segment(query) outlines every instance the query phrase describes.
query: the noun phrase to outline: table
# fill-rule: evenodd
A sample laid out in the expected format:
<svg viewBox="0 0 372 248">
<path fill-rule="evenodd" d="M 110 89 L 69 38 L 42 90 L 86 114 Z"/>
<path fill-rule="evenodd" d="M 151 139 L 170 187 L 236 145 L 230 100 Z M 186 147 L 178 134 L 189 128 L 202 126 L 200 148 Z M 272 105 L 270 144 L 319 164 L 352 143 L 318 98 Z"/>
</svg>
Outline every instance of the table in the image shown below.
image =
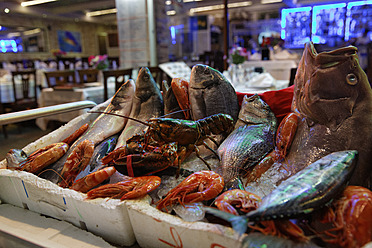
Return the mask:
<svg viewBox="0 0 372 248">
<path fill-rule="evenodd" d="M 88 100 L 92 101 L 98 104 L 103 102 L 104 100 L 103 96 L 104 92 L 103 85 L 101 84 L 98 86 L 87 87 L 81 88 L 77 88 L 66 90 L 56 90 L 52 88 L 46 88 L 42 90 L 38 100 L 39 107 L 49 106 L 77 101 Z M 89 110 L 79 110 L 75 111 L 37 119 L 36 123 L 39 128 L 43 130 L 47 129 L 48 122 L 52 120 L 62 122 L 67 122 L 78 116 L 87 112 Z M 108 86 L 109 97 L 115 94 L 115 84 L 109 81 Z"/>
<path fill-rule="evenodd" d="M 275 79 L 280 80 L 289 80 L 290 78 L 290 70 L 293 68 L 297 68 L 298 64 L 296 60 L 269 60 L 261 61 L 263 60 L 259 61 L 245 61 L 243 64 L 244 67 L 260 67 L 264 68 L 264 70 L 272 75 Z"/>
</svg>

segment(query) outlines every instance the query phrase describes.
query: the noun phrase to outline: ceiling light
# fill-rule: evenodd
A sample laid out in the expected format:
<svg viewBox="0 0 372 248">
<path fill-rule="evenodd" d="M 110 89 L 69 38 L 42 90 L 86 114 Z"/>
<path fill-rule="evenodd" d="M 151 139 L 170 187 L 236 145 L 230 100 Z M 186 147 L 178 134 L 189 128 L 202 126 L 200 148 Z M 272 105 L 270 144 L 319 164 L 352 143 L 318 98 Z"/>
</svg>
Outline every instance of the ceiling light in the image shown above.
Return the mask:
<svg viewBox="0 0 372 248">
<path fill-rule="evenodd" d="M 214 5 L 202 7 L 192 8 L 190 10 L 191 13 L 202 12 L 215 10 L 219 10 L 224 8 L 224 5 L 222 4 L 218 5 Z M 246 2 L 231 3 L 227 5 L 228 7 L 229 8 L 244 7 L 252 5 L 252 2 L 250 1 L 244 1 Z"/>
<path fill-rule="evenodd" d="M 9 8 L 5 8 L 4 11 L 6 14 L 10 12 Z"/>
<path fill-rule="evenodd" d="M 191 2 L 195 2 L 204 1 L 202 0 L 183 0 L 184 3 Z"/>
<path fill-rule="evenodd" d="M 176 11 L 174 10 L 170 10 L 172 11 L 167 11 L 166 14 L 169 15 L 175 15 L 176 13 Z"/>
<path fill-rule="evenodd" d="M 164 3 L 167 5 L 171 5 L 172 3 L 172 1 L 168 0 Z"/>
<path fill-rule="evenodd" d="M 265 4 L 274 3 L 282 2 L 282 0 L 261 0 L 261 4 Z"/>
<path fill-rule="evenodd" d="M 37 29 L 34 29 L 26 31 L 23 32 L 23 35 L 27 36 L 28 35 L 32 35 L 38 33 L 42 32 L 41 31 L 41 29 L 39 28 L 35 28 Z"/>
<path fill-rule="evenodd" d="M 115 8 L 111 9 L 101 10 L 97 11 L 87 12 L 86 15 L 87 16 L 89 17 L 102 15 L 111 14 L 117 13 L 117 9 Z"/>
<path fill-rule="evenodd" d="M 31 0 L 33 1 L 29 1 L 23 2 L 22 1 L 21 6 L 25 7 L 35 5 L 46 3 L 51 2 L 58 1 L 56 0 Z"/>
</svg>

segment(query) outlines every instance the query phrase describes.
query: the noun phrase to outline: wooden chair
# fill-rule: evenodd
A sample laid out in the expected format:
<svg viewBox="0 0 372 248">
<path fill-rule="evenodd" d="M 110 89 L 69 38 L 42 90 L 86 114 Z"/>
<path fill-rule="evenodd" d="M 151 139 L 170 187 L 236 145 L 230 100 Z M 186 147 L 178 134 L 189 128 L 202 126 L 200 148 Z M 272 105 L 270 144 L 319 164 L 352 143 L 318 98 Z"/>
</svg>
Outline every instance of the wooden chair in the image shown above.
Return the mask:
<svg viewBox="0 0 372 248">
<path fill-rule="evenodd" d="M 76 58 L 65 58 L 61 57 L 63 58 L 57 58 L 57 66 L 58 70 L 62 70 L 62 68 L 60 64 L 62 63 L 64 67 L 63 69 L 66 70 L 71 70 L 76 69 L 76 62 L 77 62 Z M 71 67 L 72 64 L 72 69 Z"/>
<path fill-rule="evenodd" d="M 75 75 L 75 71 L 71 70 L 60 70 L 56 71 L 44 72 L 45 76 L 47 80 L 48 87 L 52 88 L 56 86 L 74 85 L 78 84 L 76 82 Z"/>
<path fill-rule="evenodd" d="M 104 100 L 105 102 L 108 98 L 108 78 L 113 77 L 115 78 L 115 91 L 117 91 L 121 86 L 121 85 L 127 81 L 126 77 L 127 75 L 128 79 L 132 77 L 132 69 L 130 68 L 131 69 L 126 69 L 108 70 L 104 70 L 103 73 L 104 93 Z"/>
<path fill-rule="evenodd" d="M 38 107 L 37 98 L 37 92 L 36 69 L 30 69 L 29 70 L 17 71 L 12 71 L 12 81 L 14 98 L 14 102 L 10 105 L 11 111 L 19 111 L 31 109 Z M 17 94 L 17 79 L 19 79 L 21 83 L 21 87 L 22 89 L 21 94 Z"/>
<path fill-rule="evenodd" d="M 85 69 L 77 70 L 79 76 L 80 82 L 80 84 L 85 83 L 93 82 L 97 82 L 98 80 L 98 76 L 99 70 L 97 69 L 93 69 L 94 68 L 90 69 Z"/>
</svg>

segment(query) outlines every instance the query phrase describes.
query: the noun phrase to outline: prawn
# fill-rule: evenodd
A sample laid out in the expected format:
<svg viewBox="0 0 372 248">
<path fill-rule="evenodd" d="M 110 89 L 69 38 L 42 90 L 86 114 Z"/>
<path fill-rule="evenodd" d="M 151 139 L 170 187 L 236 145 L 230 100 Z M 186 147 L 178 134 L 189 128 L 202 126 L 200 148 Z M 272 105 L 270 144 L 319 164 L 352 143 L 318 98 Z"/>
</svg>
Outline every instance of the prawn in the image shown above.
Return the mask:
<svg viewBox="0 0 372 248">
<path fill-rule="evenodd" d="M 104 181 L 108 179 L 116 172 L 115 168 L 111 166 L 112 167 L 107 167 L 89 174 L 85 176 L 74 182 L 70 188 L 71 189 L 84 193 L 88 192 L 89 190 L 98 185 Z"/>
</svg>

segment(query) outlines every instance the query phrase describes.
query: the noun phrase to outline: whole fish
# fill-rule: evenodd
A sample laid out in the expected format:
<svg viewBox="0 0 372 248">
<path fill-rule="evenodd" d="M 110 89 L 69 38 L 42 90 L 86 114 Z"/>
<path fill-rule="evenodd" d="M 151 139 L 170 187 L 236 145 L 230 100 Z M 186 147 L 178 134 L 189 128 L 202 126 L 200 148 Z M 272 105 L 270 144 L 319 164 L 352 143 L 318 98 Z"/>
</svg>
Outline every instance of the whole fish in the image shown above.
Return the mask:
<svg viewBox="0 0 372 248">
<path fill-rule="evenodd" d="M 268 105 L 257 95 L 254 95 L 250 97 L 245 96 L 243 101 L 242 108 L 239 114 L 239 123 L 243 123 L 245 125 L 238 126 L 222 143 L 218 148 L 217 152 L 220 158 L 221 163 L 222 177 L 224 178 L 226 187 L 231 188 L 229 182 L 235 181 L 235 178 L 239 176 L 239 172 L 243 171 L 243 172 L 250 168 L 260 161 L 264 156 L 274 148 L 274 138 L 277 125 L 277 121 L 275 116 Z"/>
<path fill-rule="evenodd" d="M 181 112 L 180 111 L 181 109 L 179 105 L 175 95 L 173 91 L 172 87 L 169 86 L 166 80 L 163 80 L 162 85 L 163 96 L 164 104 L 164 114 L 168 116 L 167 117 L 178 119 L 184 119 L 184 114 Z M 172 114 L 170 115 L 167 114 Z"/>
<path fill-rule="evenodd" d="M 147 121 L 148 119 L 158 117 L 163 115 L 164 107 L 163 98 L 161 92 L 156 83 L 150 71 L 147 67 L 142 67 L 139 72 L 136 81 L 136 89 L 133 98 L 132 110 L 128 116 L 141 121 Z M 131 138 L 134 135 L 143 131 L 147 126 L 140 123 L 132 120 L 128 120 L 128 123 L 119 137 L 116 147 L 117 148 L 126 144 L 127 139 Z M 127 118 L 122 118 L 123 120 Z"/>
<path fill-rule="evenodd" d="M 77 140 L 74 143 L 65 155 L 59 160 L 50 167 L 54 171 L 47 171 L 40 176 L 53 182 L 57 182 L 59 179 L 58 173 L 61 171 L 68 157 L 76 146 L 85 140 L 90 140 L 96 145 L 105 139 L 121 131 L 127 123 L 127 119 L 116 116 L 109 115 L 105 114 L 100 114 L 97 118 L 91 125 L 87 131 Z M 105 112 L 122 115 L 127 115 L 130 113 L 132 106 L 132 99 L 134 95 L 135 89 L 135 83 L 131 79 L 122 85 L 113 97 L 110 103 L 104 111 Z"/>
<path fill-rule="evenodd" d="M 359 64 L 356 47 L 350 46 L 341 48 L 328 52 L 317 53 L 312 43 L 307 43 L 297 70 L 294 85 L 294 95 L 291 110 L 299 116 L 297 131 L 284 162 L 277 162 L 254 183 L 250 184 L 251 189 L 257 189 L 259 185 L 262 191 L 265 187 L 264 195 L 268 194 L 279 183 L 317 160 L 335 151 L 352 150 L 357 150 L 359 154 L 358 162 L 354 173 L 350 181 L 350 185 L 357 185 L 372 188 L 371 181 L 372 174 L 372 91 L 366 75 Z"/>
<path fill-rule="evenodd" d="M 238 117 L 239 109 L 239 104 L 235 90 L 231 83 L 218 71 L 208 66 L 199 64 L 194 66 L 193 66 L 190 79 L 189 88 L 188 87 L 190 105 L 192 112 L 192 119 L 195 120 L 201 119 L 211 115 L 221 113 L 228 114 L 236 121 Z"/>
<path fill-rule="evenodd" d="M 315 210 L 327 205 L 342 192 L 347 185 L 356 166 L 358 154 L 357 150 L 350 150 L 332 153 L 318 160 L 296 174 L 284 181 L 274 190 L 264 198 L 257 209 L 241 216 L 237 216 L 210 208 L 206 210 L 215 215 L 231 222 L 235 231 L 243 234 L 246 230 L 248 221 L 257 221 L 279 219 L 290 219 L 311 213 Z"/>
</svg>

